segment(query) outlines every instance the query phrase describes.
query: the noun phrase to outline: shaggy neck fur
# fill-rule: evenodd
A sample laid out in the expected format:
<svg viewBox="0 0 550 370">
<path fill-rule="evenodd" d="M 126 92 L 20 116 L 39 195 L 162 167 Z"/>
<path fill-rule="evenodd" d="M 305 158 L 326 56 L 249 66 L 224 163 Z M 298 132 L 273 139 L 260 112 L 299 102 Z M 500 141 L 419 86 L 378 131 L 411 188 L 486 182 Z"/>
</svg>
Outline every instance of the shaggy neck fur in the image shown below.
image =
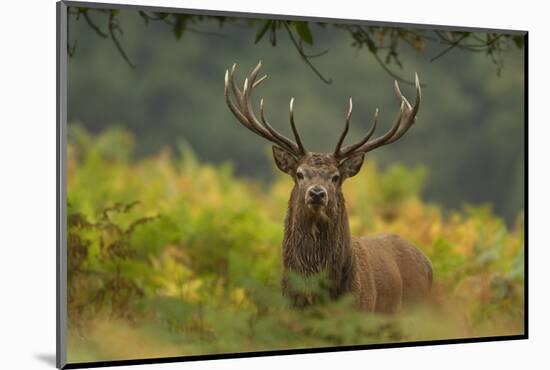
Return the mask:
<svg viewBox="0 0 550 370">
<path fill-rule="evenodd" d="M 289 270 L 300 275 L 307 276 L 322 272 L 328 272 L 331 285 L 330 289 L 332 297 L 336 297 L 349 290 L 351 279 L 355 269 L 351 248 L 350 233 L 344 199 L 342 193 L 338 192 L 335 199 L 321 213 L 315 214 L 308 209 L 299 195 L 296 187 L 292 191 L 285 223 L 285 232 L 283 244 L 283 260 L 285 271 Z M 289 290 L 285 283 L 282 289 Z"/>
</svg>

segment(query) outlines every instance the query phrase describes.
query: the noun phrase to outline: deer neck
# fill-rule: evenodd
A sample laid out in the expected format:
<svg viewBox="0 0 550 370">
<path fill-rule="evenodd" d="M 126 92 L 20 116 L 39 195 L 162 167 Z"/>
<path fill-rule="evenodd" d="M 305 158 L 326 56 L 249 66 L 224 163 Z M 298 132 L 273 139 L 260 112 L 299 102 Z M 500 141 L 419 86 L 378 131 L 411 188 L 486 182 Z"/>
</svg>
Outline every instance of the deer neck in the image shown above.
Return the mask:
<svg viewBox="0 0 550 370">
<path fill-rule="evenodd" d="M 298 203 L 297 195 L 294 190 L 290 198 L 285 224 L 285 232 L 283 244 L 283 257 L 284 267 L 300 274 L 308 275 L 327 271 L 338 286 L 344 278 L 343 274 L 349 271 L 352 262 L 351 247 L 351 239 L 344 198 L 341 193 L 337 195 L 335 207 L 330 207 L 324 215 L 314 215 L 306 208 Z"/>
</svg>

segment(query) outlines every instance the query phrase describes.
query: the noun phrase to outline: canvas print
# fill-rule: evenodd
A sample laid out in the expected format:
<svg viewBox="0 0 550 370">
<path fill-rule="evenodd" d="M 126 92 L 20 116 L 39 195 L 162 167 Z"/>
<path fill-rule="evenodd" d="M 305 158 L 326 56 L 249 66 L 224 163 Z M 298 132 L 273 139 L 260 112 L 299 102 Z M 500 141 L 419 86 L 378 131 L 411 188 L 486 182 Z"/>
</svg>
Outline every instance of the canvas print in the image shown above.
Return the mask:
<svg viewBox="0 0 550 370">
<path fill-rule="evenodd" d="M 60 48 L 66 56 L 66 134 L 65 158 L 66 214 L 66 328 L 66 360 L 69 365 L 135 360 L 295 351 L 317 351 L 503 338 L 525 338 L 525 175 L 526 163 L 525 74 L 526 32 L 499 30 L 479 30 L 360 21 L 353 21 L 95 4 L 67 4 L 65 42 Z"/>
</svg>

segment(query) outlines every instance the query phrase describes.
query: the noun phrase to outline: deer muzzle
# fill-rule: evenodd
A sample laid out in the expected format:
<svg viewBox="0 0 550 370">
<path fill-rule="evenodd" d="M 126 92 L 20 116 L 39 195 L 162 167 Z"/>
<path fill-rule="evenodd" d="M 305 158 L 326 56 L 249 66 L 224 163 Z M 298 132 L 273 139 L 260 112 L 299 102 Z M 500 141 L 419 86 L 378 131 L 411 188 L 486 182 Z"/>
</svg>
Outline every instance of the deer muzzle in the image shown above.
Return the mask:
<svg viewBox="0 0 550 370">
<path fill-rule="evenodd" d="M 311 185 L 306 191 L 305 202 L 308 207 L 313 210 L 318 210 L 324 207 L 328 204 L 328 194 L 327 189 L 320 185 Z"/>
</svg>

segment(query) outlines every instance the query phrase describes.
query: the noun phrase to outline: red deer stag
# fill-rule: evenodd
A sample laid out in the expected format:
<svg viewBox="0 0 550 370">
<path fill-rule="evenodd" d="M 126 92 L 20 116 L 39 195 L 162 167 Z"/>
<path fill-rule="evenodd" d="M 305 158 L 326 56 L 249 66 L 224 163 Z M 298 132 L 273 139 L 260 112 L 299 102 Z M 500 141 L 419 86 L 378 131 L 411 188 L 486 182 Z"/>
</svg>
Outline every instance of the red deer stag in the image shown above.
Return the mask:
<svg viewBox="0 0 550 370">
<path fill-rule="evenodd" d="M 396 235 L 386 234 L 369 237 L 351 237 L 344 198 L 341 188 L 343 181 L 357 174 L 367 152 L 400 139 L 414 123 L 420 104 L 421 93 L 419 81 L 416 74 L 416 99 L 413 107 L 406 99 L 395 81 L 395 91 L 401 103 L 399 116 L 391 129 L 380 137 L 370 140 L 376 128 L 378 117 L 377 108 L 372 126 L 364 138 L 355 144 L 341 147 L 348 131 L 352 112 L 352 102 L 351 98 L 344 128 L 333 153 L 318 153 L 306 151 L 296 128 L 293 113 L 294 98 L 290 100 L 290 123 L 295 142 L 275 130 L 264 116 L 263 98 L 260 102 L 260 121 L 255 115 L 251 102 L 251 93 L 267 76 L 257 79 L 261 61 L 245 80 L 242 90 L 234 82 L 235 65 L 225 73 L 225 100 L 230 110 L 240 123 L 254 133 L 275 144 L 272 148 L 274 159 L 278 168 L 292 177 L 294 184 L 290 197 L 285 223 L 283 246 L 283 295 L 289 298 L 296 307 L 314 303 L 316 295 L 305 295 L 292 288 L 291 277 L 297 275 L 306 278 L 323 272 L 328 278 L 327 292 L 332 300 L 350 292 L 355 296 L 358 307 L 363 310 L 389 313 L 397 312 L 405 303 L 425 299 L 429 296 L 432 282 L 432 268 L 429 259 L 419 250 L 410 243 Z"/>
</svg>

